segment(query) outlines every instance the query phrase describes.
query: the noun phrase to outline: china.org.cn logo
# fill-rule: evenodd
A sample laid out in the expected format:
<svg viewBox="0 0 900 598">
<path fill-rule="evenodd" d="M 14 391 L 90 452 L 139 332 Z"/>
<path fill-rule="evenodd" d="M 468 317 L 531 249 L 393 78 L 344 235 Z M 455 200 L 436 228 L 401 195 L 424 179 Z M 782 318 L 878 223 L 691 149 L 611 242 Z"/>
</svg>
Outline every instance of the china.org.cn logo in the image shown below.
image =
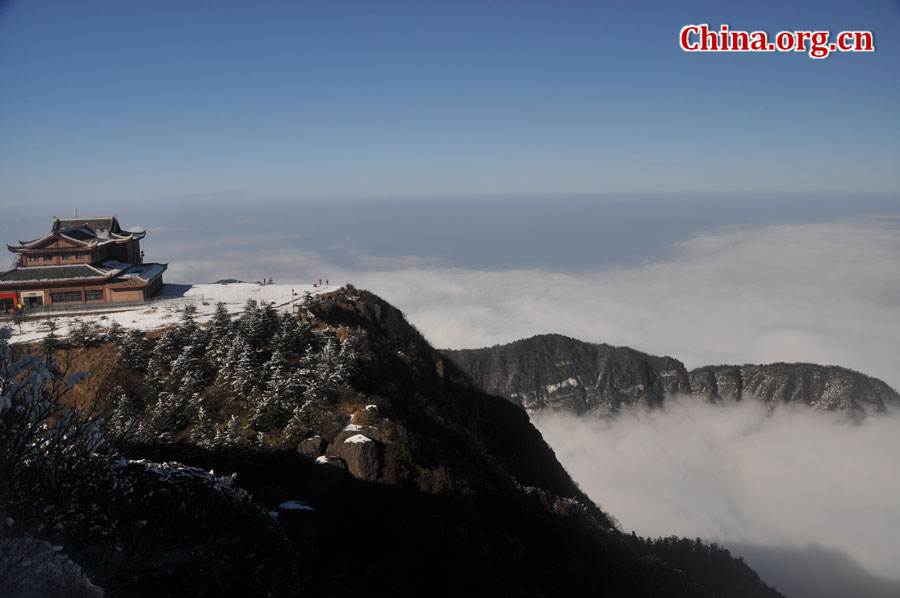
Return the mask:
<svg viewBox="0 0 900 598">
<path fill-rule="evenodd" d="M 692 24 L 682 27 L 679 37 L 680 47 L 687 52 L 806 52 L 813 59 L 824 59 L 834 52 L 875 52 L 874 37 L 872 31 L 842 31 L 833 35 L 829 30 L 812 30 L 779 31 L 772 42 L 766 31 L 731 30 L 728 24 L 722 24 L 719 29 L 711 29 L 708 24 Z"/>
</svg>

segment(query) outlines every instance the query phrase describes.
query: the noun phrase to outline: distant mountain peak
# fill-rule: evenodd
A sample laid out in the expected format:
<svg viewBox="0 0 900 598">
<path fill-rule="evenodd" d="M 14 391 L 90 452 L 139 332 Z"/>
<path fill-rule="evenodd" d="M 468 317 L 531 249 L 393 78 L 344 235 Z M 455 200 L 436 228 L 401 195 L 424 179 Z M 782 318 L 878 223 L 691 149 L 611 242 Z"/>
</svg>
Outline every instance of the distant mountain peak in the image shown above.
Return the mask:
<svg viewBox="0 0 900 598">
<path fill-rule="evenodd" d="M 818 410 L 841 411 L 855 417 L 900 407 L 900 395 L 883 381 L 846 368 L 805 363 L 787 363 L 705 366 L 688 371 L 682 362 L 670 356 L 654 356 L 630 348 L 585 342 L 558 334 L 542 334 L 503 345 L 471 350 L 443 350 L 444 354 L 470 375 L 486 392 L 504 397 L 530 411 L 549 409 L 568 411 L 577 414 L 591 413 L 608 414 L 630 405 L 661 406 L 668 395 L 692 395 L 712 402 L 733 401 L 755 398 L 773 406 L 780 404 L 803 404 Z"/>
</svg>

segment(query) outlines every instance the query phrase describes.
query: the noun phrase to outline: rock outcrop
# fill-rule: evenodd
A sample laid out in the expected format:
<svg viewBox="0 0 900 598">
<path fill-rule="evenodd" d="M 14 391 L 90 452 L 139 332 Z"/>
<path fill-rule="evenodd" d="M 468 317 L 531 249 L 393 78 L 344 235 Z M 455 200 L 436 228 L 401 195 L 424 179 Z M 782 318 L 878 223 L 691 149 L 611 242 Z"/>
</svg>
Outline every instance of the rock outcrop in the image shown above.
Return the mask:
<svg viewBox="0 0 900 598">
<path fill-rule="evenodd" d="M 609 516 L 577 487 L 521 408 L 478 389 L 461 369 L 430 346 L 394 307 L 368 292 L 348 288 L 308 300 L 299 322 L 249 305 L 238 323 L 230 322 L 227 313 L 210 325 L 210 342 L 192 342 L 203 334 L 188 320 L 168 336 L 193 340 L 167 358 L 165 341 L 157 340 L 109 370 L 103 383 L 114 389 L 109 411 L 138 420 L 142 434 L 111 439 L 110 448 L 123 456 L 109 483 L 81 490 L 64 527 L 40 527 L 109 596 L 209 595 L 298 596 L 581 596 L 778 598 L 749 567 L 715 546 L 679 547 L 622 533 Z M 610 348 L 596 361 L 596 387 L 622 403 L 647 397 L 650 403 L 688 384 L 688 376 L 675 360 Z M 19 509 L 43 518 L 42 498 L 29 493 Z M 225 356 L 227 377 L 217 371 L 222 355 L 210 350 L 225 338 L 232 349 Z M 159 393 L 160 375 L 167 372 L 166 393 Z M 189 382 L 190 401 L 176 399 Z M 563 384 L 543 400 L 568 390 Z"/>
<path fill-rule="evenodd" d="M 815 409 L 843 411 L 854 417 L 900 407 L 900 395 L 882 381 L 845 368 L 802 363 L 734 366 L 708 366 L 689 371 L 676 358 L 652 356 L 629 348 L 589 343 L 559 335 L 542 335 L 508 344 L 473 350 L 444 350 L 444 354 L 470 375 L 486 392 L 504 397 L 530 411 L 553 409 L 579 414 L 589 413 L 610 414 L 627 405 L 661 406 L 667 395 L 692 395 L 712 402 L 741 400 L 755 398 L 773 405 L 784 403 L 803 404 Z"/>
</svg>

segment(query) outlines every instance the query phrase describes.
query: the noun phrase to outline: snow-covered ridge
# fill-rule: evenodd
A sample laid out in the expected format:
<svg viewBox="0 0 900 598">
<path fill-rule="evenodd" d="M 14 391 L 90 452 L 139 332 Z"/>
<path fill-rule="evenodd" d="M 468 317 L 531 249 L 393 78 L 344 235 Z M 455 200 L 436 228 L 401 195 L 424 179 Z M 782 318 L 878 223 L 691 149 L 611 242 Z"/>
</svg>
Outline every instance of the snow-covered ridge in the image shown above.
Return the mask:
<svg viewBox="0 0 900 598">
<path fill-rule="evenodd" d="M 162 328 L 177 323 L 185 305 L 194 305 L 197 309 L 196 320 L 201 323 L 210 320 L 218 302 L 224 302 L 230 314 L 239 314 L 249 298 L 259 303 L 274 304 L 280 312 L 293 310 L 295 304 L 301 303 L 306 292 L 318 294 L 335 290 L 336 286 L 318 286 L 298 284 L 283 284 L 231 283 L 190 285 L 166 284 L 157 300 L 124 309 L 118 309 L 115 303 L 103 303 L 91 307 L 97 310 L 118 310 L 87 315 L 71 314 L 55 314 L 28 321 L 21 326 L 6 324 L 13 332 L 11 342 L 16 343 L 39 341 L 49 333 L 51 319 L 58 336 L 67 334 L 69 329 L 79 320 L 106 330 L 115 320 L 121 327 L 151 330 Z"/>
</svg>

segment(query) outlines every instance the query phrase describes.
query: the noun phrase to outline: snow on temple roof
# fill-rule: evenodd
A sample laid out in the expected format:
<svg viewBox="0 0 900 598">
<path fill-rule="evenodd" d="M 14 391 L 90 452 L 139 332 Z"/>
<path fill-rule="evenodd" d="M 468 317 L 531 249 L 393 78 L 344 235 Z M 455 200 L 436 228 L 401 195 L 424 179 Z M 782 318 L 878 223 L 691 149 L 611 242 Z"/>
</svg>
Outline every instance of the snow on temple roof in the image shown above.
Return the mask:
<svg viewBox="0 0 900 598">
<path fill-rule="evenodd" d="M 32 282 L 76 280 L 104 279 L 109 275 L 96 268 L 85 264 L 81 265 L 72 265 L 18 268 L 0 274 L 0 282 Z"/>
<path fill-rule="evenodd" d="M 142 227 L 135 227 L 130 230 L 125 230 L 120 227 L 116 216 L 111 217 L 91 218 L 70 218 L 62 219 L 54 218 L 50 234 L 28 241 L 19 241 L 19 247 L 8 246 L 11 251 L 20 251 L 24 248 L 32 248 L 54 237 L 61 237 L 71 241 L 75 244 L 87 247 L 135 239 L 143 239 L 146 235 L 146 229 Z"/>
<path fill-rule="evenodd" d="M 107 260 L 99 264 L 56 265 L 22 268 L 17 268 L 0 274 L 0 282 L 35 282 L 77 280 L 102 280 L 110 278 L 121 277 L 127 280 L 133 279 L 137 285 L 151 280 L 167 269 L 167 264 L 159 264 L 155 263 L 135 265 L 125 263 L 114 260 Z"/>
</svg>

